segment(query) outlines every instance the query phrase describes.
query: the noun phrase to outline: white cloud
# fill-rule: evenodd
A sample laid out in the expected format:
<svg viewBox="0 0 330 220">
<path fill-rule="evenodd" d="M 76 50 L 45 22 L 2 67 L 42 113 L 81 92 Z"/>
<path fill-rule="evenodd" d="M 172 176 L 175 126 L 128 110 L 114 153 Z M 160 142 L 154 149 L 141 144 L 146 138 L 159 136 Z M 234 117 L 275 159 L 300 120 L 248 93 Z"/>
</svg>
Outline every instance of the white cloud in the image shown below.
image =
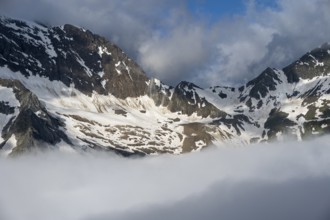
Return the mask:
<svg viewBox="0 0 330 220">
<path fill-rule="evenodd" d="M 254 73 L 250 69 L 266 56 L 269 51 L 267 47 L 272 40 L 273 36 L 276 32 L 274 29 L 262 26 L 259 23 L 251 24 L 244 21 L 239 21 L 236 23 L 232 23 L 225 28 L 227 32 L 224 36 L 224 40 L 219 42 L 216 47 L 217 51 L 217 60 L 213 63 L 210 64 L 209 71 L 206 75 L 208 80 L 208 84 L 213 85 L 218 85 L 215 83 L 230 84 L 241 83 L 252 79 Z M 262 63 L 260 68 L 266 68 Z M 200 78 L 204 77 L 202 74 Z M 221 76 L 221 81 L 219 78 Z"/>
<path fill-rule="evenodd" d="M 141 46 L 139 51 L 140 63 L 157 77 L 168 82 L 172 82 L 187 78 L 188 80 L 197 73 L 196 69 L 200 69 L 201 66 L 211 58 L 209 53 L 206 48 L 209 48 L 209 43 L 205 37 L 205 35 L 211 34 L 199 24 L 190 25 L 192 24 L 184 24 L 173 28 L 168 35 L 163 36 L 157 33 L 154 35 L 152 39 L 147 39 Z"/>
<path fill-rule="evenodd" d="M 328 41 L 329 41 L 330 31 L 329 27 L 330 23 L 330 19 L 328 11 L 330 8 L 330 3 L 326 0 L 296 0 L 292 1 L 278 0 L 276 8 L 272 8 L 258 7 L 255 2 L 251 0 L 246 15 L 238 18 L 239 19 L 218 24 L 226 30 L 226 34 L 219 37 L 218 48 L 218 60 L 211 67 L 211 71 L 206 71 L 205 75 L 210 77 L 210 81 L 214 81 L 219 76 L 223 77 L 225 82 L 237 83 L 243 81 L 250 80 L 259 74 L 268 66 L 273 67 L 282 68 L 291 63 L 310 50 Z"/>
<path fill-rule="evenodd" d="M 259 74 L 268 66 L 282 68 L 315 47 L 329 41 L 330 31 L 330 4 L 328 0 L 275 0 L 272 5 L 277 7 L 268 7 L 258 1 L 250 0 L 247 5 L 245 13 L 225 18 L 221 17 L 219 21 L 210 21 L 208 15 L 198 14 L 192 14 L 185 5 L 186 0 L 142 0 L 138 3 L 133 0 L 94 1 L 62 0 L 55 1 L 45 0 L 28 0 L 20 1 L 16 0 L 0 2 L 0 12 L 7 15 L 22 18 L 40 20 L 50 24 L 57 25 L 65 23 L 71 23 L 85 27 L 109 38 L 125 50 L 139 62 L 147 71 L 150 76 L 156 76 L 168 83 L 174 85 L 183 80 L 192 81 L 202 86 L 225 84 L 239 84 L 251 79 Z"/>
<path fill-rule="evenodd" d="M 329 161 L 330 151 L 328 145 L 329 137 L 310 142 L 285 143 L 274 145 L 259 145 L 240 148 L 222 148 L 178 156 L 162 156 L 133 159 L 101 154 L 95 155 L 71 155 L 54 153 L 15 159 L 0 159 L 0 213 L 4 219 L 47 220 L 58 219 L 69 220 L 114 219 L 190 219 L 219 219 L 219 215 L 225 219 L 289 219 L 288 216 L 298 217 L 302 220 L 312 219 L 323 220 L 322 216 L 329 217 L 330 195 L 328 188 L 330 181 Z"/>
</svg>

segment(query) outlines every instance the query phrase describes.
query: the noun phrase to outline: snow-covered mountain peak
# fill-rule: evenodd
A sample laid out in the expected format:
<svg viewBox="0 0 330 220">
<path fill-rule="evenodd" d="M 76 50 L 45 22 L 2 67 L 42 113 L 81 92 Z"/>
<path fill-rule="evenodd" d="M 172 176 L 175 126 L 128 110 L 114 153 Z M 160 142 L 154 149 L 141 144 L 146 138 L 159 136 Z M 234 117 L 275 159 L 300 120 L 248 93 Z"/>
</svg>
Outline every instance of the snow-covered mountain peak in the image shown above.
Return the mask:
<svg viewBox="0 0 330 220">
<path fill-rule="evenodd" d="M 48 27 L 38 24 L 0 17 L 0 126 L 1 132 L 0 153 L 13 155 L 36 149 L 56 149 L 68 151 L 79 151 L 100 150 L 116 152 L 124 155 L 168 153 L 177 154 L 199 150 L 210 145 L 231 143 L 239 145 L 272 140 L 281 140 L 286 137 L 302 140 L 310 136 L 322 135 L 330 132 L 330 117 L 329 107 L 330 101 L 330 45 L 326 44 L 309 52 L 282 70 L 268 67 L 256 78 L 238 88 L 217 86 L 204 89 L 190 82 L 184 81 L 174 87 L 166 85 L 156 78 L 149 79 L 140 66 L 125 54 L 118 46 L 87 30 L 71 25 L 66 25 L 59 27 Z"/>
</svg>

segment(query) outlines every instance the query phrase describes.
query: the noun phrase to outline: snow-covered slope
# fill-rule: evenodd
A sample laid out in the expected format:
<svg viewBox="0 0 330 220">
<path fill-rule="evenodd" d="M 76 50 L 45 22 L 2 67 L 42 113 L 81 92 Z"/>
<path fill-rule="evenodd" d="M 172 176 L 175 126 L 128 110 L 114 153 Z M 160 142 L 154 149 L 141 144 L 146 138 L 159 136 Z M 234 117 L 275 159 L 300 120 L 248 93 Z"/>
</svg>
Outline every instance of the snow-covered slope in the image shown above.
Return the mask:
<svg viewBox="0 0 330 220">
<path fill-rule="evenodd" d="M 17 154 L 35 149 L 57 149 L 65 151 L 82 151 L 97 150 L 114 151 L 124 155 L 139 154 L 172 153 L 177 154 L 199 150 L 214 143 L 219 144 L 231 143 L 239 145 L 290 137 L 301 140 L 312 135 L 319 135 L 330 132 L 330 112 L 329 108 L 330 98 L 330 46 L 326 44 L 312 51 L 291 65 L 281 70 L 268 68 L 256 78 L 240 88 L 216 87 L 204 89 L 188 82 L 182 82 L 174 87 L 165 85 L 156 79 L 149 79 L 140 67 L 119 48 L 105 39 L 86 30 L 70 25 L 48 28 L 37 24 L 0 17 L 0 126 L 1 130 L 0 147 L 2 154 Z"/>
</svg>

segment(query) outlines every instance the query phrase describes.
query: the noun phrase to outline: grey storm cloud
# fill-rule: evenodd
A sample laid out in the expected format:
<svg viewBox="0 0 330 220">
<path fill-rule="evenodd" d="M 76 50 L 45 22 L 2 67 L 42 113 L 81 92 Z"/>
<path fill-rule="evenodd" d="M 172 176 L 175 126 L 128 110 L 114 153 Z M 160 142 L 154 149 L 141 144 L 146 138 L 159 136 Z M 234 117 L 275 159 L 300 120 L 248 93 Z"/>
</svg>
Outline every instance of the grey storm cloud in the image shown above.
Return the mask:
<svg viewBox="0 0 330 220">
<path fill-rule="evenodd" d="M 58 220 L 103 220 L 107 219 L 126 220 L 131 219 L 156 220 L 171 219 L 186 220 L 212 219 L 236 220 L 263 219 L 276 220 L 280 219 L 325 220 L 330 218 L 330 159 L 329 136 L 317 140 L 302 142 L 289 142 L 274 144 L 262 144 L 243 147 L 220 147 L 194 153 L 177 156 L 166 155 L 132 159 L 122 158 L 114 155 L 96 154 L 83 155 L 59 153 L 55 152 L 12 159 L 0 158 L 0 219 L 21 220 Z"/>
<path fill-rule="evenodd" d="M 217 21 L 209 21 L 207 15 L 195 14 L 188 10 L 185 0 L 143 0 L 139 1 L 129 0 L 98 1 L 82 0 L 60 0 L 56 1 L 44 0 L 6 0 L 0 2 L 0 12 L 5 15 L 24 19 L 40 21 L 50 25 L 59 25 L 70 23 L 87 28 L 97 33 L 105 36 L 121 47 L 139 63 L 146 71 L 150 77 L 156 77 L 169 84 L 174 85 L 183 80 L 191 81 L 202 86 L 230 84 L 234 85 L 241 84 L 257 76 L 268 66 L 272 67 L 281 68 L 297 59 L 308 51 L 324 43 L 329 41 L 330 31 L 330 2 L 326 0 L 274 0 L 275 7 L 268 7 L 255 0 L 246 0 L 246 12 L 226 17 L 222 17 Z"/>
</svg>

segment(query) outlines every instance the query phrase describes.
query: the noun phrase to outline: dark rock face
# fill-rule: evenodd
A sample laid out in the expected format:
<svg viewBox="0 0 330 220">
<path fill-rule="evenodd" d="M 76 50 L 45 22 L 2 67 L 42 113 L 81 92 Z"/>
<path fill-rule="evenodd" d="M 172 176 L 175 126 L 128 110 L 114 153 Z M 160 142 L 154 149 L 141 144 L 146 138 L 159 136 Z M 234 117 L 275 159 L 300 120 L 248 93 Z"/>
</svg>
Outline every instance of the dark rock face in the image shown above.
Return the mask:
<svg viewBox="0 0 330 220">
<path fill-rule="evenodd" d="M 165 85 L 156 79 L 152 79 L 149 81 L 149 85 L 147 91 L 148 96 L 152 98 L 157 106 L 168 106 L 170 102 L 171 92 L 171 90 L 174 88 Z"/>
<path fill-rule="evenodd" d="M 278 83 L 282 83 L 282 81 L 277 77 L 279 76 L 275 73 L 274 69 L 268 68 L 265 70 L 256 78 L 247 83 L 246 87 L 252 86 L 252 89 L 250 90 L 249 97 L 252 97 L 256 99 L 264 98 L 268 93 L 270 91 L 274 91 L 276 90 L 276 86 Z"/>
<path fill-rule="evenodd" d="M 211 144 L 213 139 L 213 137 L 207 132 L 213 129 L 208 126 L 205 126 L 205 124 L 199 123 L 191 123 L 189 124 L 183 125 L 184 129 L 184 132 L 183 132 L 186 137 L 184 138 L 183 145 L 183 153 L 190 152 L 194 150 L 197 150 L 199 146 L 196 146 L 196 143 L 200 142 L 201 144 L 206 146 Z"/>
<path fill-rule="evenodd" d="M 330 72 L 330 44 L 326 43 L 327 44 L 323 44 L 320 48 L 315 49 L 301 57 L 299 60 L 284 68 L 283 70 L 287 77 L 289 83 L 297 83 L 301 77 L 301 79 L 310 79 L 314 77 L 319 76 L 325 75 Z"/>
<path fill-rule="evenodd" d="M 58 143 L 62 140 L 69 144 L 71 144 L 67 137 L 63 131 L 58 128 L 63 125 L 60 121 L 54 118 L 49 115 L 44 115 L 42 118 L 37 116 L 30 108 L 25 110 L 21 111 L 15 120 L 10 127 L 7 133 L 4 133 L 3 136 L 10 136 L 14 133 L 18 140 L 17 147 L 13 149 L 12 155 L 23 153 L 37 147 L 38 148 L 44 145 L 35 142 L 39 141 L 42 143 L 46 143 L 50 145 L 54 145 Z"/>
<path fill-rule="evenodd" d="M 13 114 L 15 109 L 14 107 L 10 106 L 8 102 L 0 101 L 0 113 L 8 115 L 9 114 Z"/>
<path fill-rule="evenodd" d="M 244 125 L 247 124 L 253 125 L 257 127 L 259 127 L 261 126 L 257 123 L 253 123 L 248 117 L 244 115 L 238 114 L 239 115 L 235 115 L 231 118 L 223 118 L 215 120 L 210 124 L 215 125 L 219 125 L 223 124 L 224 125 L 229 129 L 230 129 L 233 127 L 235 130 L 237 135 L 240 137 L 242 129 L 244 132 Z"/>
<path fill-rule="evenodd" d="M 0 66 L 6 66 L 11 70 L 15 72 L 20 71 L 24 76 L 37 75 L 62 82 L 69 87 L 71 83 L 80 91 L 90 96 L 94 91 L 100 94 L 106 95 L 111 94 L 119 98 L 136 97 L 146 94 L 146 84 L 147 78 L 143 70 L 122 51 L 116 45 L 112 44 L 102 37 L 93 34 L 89 31 L 70 25 L 65 25 L 61 27 L 47 28 L 40 26 L 10 19 L 2 18 L 0 24 Z"/>
<path fill-rule="evenodd" d="M 65 125 L 60 120 L 50 115 L 35 95 L 28 90 L 17 80 L 12 80 L 0 79 L 0 86 L 11 88 L 20 104 L 18 115 L 13 117 L 3 128 L 1 135 L 4 140 L 0 145 L 2 147 L 13 134 L 17 140 L 17 145 L 10 155 L 14 155 L 27 152 L 35 148 L 40 146 L 40 143 L 36 144 L 36 140 L 50 145 L 54 145 L 62 140 L 71 145 L 71 143 L 65 133 L 60 129 Z M 14 114 L 13 109 L 9 113 Z"/>
<path fill-rule="evenodd" d="M 302 138 L 305 139 L 307 139 L 311 137 L 312 136 L 320 136 L 325 135 L 330 133 L 330 119 L 326 119 L 324 120 L 314 120 L 306 122 L 305 122 L 303 126 L 305 131 Z"/>
<path fill-rule="evenodd" d="M 274 140 L 276 138 L 276 134 L 280 132 L 284 134 L 289 134 L 291 133 L 290 130 L 292 126 L 296 125 L 296 123 L 292 121 L 287 118 L 289 114 L 281 111 L 277 109 L 272 109 L 272 110 L 269 115 L 269 117 L 266 122 L 264 126 L 265 129 L 268 129 L 267 135 L 270 140 Z"/>
<path fill-rule="evenodd" d="M 226 113 L 218 109 L 204 98 L 201 98 L 196 91 L 196 89 L 202 89 L 192 83 L 186 82 L 180 82 L 174 89 L 173 95 L 170 103 L 168 107 L 170 111 L 177 112 L 182 112 L 182 114 L 193 115 L 191 114 L 196 113 L 200 116 L 205 117 L 209 116 L 213 118 L 220 117 L 225 117 Z"/>
<path fill-rule="evenodd" d="M 279 77 L 277 70 L 270 68 L 268 68 L 262 72 L 259 76 L 252 80 L 248 82 L 245 86 L 240 88 L 240 89 L 242 93 L 240 96 L 240 101 L 245 103 L 246 106 L 249 107 L 251 113 L 252 112 L 260 108 L 265 104 L 266 104 L 270 102 L 275 102 L 276 104 L 276 97 L 272 96 L 268 97 L 266 101 L 264 98 L 269 95 L 271 91 L 276 91 L 277 89 L 277 85 L 284 83 Z M 253 104 L 252 98 L 253 99 L 257 100 L 257 104 Z M 245 90 L 249 91 L 246 94 Z"/>
</svg>

